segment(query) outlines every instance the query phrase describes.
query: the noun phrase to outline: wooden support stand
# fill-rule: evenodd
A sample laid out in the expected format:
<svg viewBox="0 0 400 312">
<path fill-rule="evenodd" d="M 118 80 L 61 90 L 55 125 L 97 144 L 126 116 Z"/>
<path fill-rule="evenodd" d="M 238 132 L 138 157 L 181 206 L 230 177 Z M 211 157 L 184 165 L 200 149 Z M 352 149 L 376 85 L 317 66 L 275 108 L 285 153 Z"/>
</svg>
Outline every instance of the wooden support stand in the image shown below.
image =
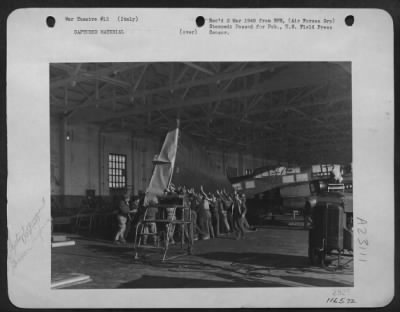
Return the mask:
<svg viewBox="0 0 400 312">
<path fill-rule="evenodd" d="M 135 251 L 135 259 L 139 259 L 139 253 L 147 249 L 158 249 L 163 251 L 162 261 L 167 260 L 192 253 L 193 241 L 193 227 L 190 207 L 186 207 L 182 204 L 160 204 L 155 207 L 147 207 L 142 218 L 138 223 L 136 227 L 136 231 L 134 247 Z M 171 244 L 175 244 L 174 239 L 174 234 L 177 227 L 180 231 L 180 246 L 181 250 L 186 250 L 185 252 L 171 258 L 167 258 L 167 254 Z M 156 218 L 149 217 L 148 209 L 153 209 L 157 208 Z M 148 244 L 150 240 L 152 244 Z"/>
</svg>

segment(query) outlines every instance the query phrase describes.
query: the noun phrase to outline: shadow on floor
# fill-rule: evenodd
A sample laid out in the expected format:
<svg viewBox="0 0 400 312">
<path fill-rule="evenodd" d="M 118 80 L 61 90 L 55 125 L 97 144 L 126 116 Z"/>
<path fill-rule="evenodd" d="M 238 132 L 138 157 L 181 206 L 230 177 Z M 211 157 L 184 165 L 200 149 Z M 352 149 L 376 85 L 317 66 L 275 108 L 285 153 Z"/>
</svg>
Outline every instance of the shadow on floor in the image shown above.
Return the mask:
<svg viewBox="0 0 400 312">
<path fill-rule="evenodd" d="M 95 253 L 96 254 L 98 253 L 101 258 L 105 256 L 114 258 L 123 261 L 127 260 L 130 264 L 134 261 L 135 251 L 132 244 L 127 245 L 125 244 L 115 245 L 111 243 L 107 245 L 103 244 L 88 244 L 84 246 L 89 252 L 89 254 Z M 146 249 L 144 252 L 143 249 L 139 249 L 140 259 L 146 260 L 152 260 L 156 262 L 160 262 L 164 253 L 164 249 Z M 172 247 L 168 255 L 171 255 L 174 250 Z"/>
<path fill-rule="evenodd" d="M 309 258 L 302 256 L 288 255 L 265 253 L 243 253 L 221 252 L 213 252 L 211 253 L 196 254 L 196 256 L 207 259 L 230 262 L 252 265 L 260 265 L 268 267 L 281 268 L 298 268 L 309 267 Z"/>
<path fill-rule="evenodd" d="M 248 266 L 256 265 L 265 268 L 260 268 L 260 270 L 267 269 L 271 271 L 276 270 L 288 270 L 288 272 L 293 269 L 303 274 L 310 273 L 315 273 L 327 275 L 347 274 L 345 275 L 353 274 L 353 270 L 348 268 L 344 270 L 325 269 L 320 266 L 314 266 L 310 264 L 308 257 L 291 255 L 287 255 L 267 253 L 242 253 L 220 252 L 214 252 L 212 253 L 207 253 L 196 255 L 199 257 L 212 260 L 232 262 L 232 268 L 245 268 Z M 334 282 L 332 281 L 310 278 L 310 284 L 317 286 L 334 286 L 338 285 L 343 286 L 343 284 Z M 253 272 L 257 275 L 258 269 L 250 268 L 249 273 Z M 286 279 L 295 282 L 298 277 L 294 276 Z"/>
<path fill-rule="evenodd" d="M 266 283 L 255 281 L 249 281 L 241 279 L 232 279 L 232 276 L 228 276 L 230 279 L 230 281 L 221 281 L 201 279 L 183 278 L 170 277 L 158 276 L 148 276 L 144 275 L 139 279 L 131 281 L 122 284 L 117 288 L 205 288 L 248 287 L 278 287 L 283 285 L 275 283 Z"/>
<path fill-rule="evenodd" d="M 98 253 L 102 255 L 112 256 L 113 257 L 123 259 L 130 258 L 128 259 L 132 260 L 134 255 L 134 251 L 133 246 L 125 245 L 124 244 L 118 245 L 108 244 L 110 245 L 98 244 L 87 244 L 89 245 L 85 245 L 85 247 L 89 252 L 90 253 Z"/>
<path fill-rule="evenodd" d="M 303 283 L 311 285 L 315 287 L 337 287 L 350 286 L 345 284 L 341 282 L 334 281 L 332 280 L 315 278 L 300 276 L 285 276 L 280 278 L 290 281 Z"/>
</svg>

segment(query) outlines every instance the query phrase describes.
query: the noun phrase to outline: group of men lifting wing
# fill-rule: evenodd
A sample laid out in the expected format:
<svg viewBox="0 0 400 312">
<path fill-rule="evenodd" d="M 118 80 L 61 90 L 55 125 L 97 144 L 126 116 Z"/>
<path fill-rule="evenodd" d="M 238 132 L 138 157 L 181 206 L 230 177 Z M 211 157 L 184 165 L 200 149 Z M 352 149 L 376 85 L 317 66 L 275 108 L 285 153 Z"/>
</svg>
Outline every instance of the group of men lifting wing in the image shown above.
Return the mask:
<svg viewBox="0 0 400 312">
<path fill-rule="evenodd" d="M 192 189 L 181 187 L 176 188 L 171 186 L 164 194 L 173 195 L 179 195 L 183 197 L 184 206 L 190 209 L 191 216 L 190 217 L 194 240 L 206 240 L 231 233 L 235 234 L 235 239 L 243 239 L 247 230 L 254 230 L 249 225 L 246 218 L 247 209 L 246 202 L 246 198 L 244 194 L 240 194 L 235 191 L 230 194 L 223 190 L 218 190 L 214 193 L 206 193 L 201 185 L 199 193 Z M 118 224 L 118 230 L 114 237 L 115 244 L 125 243 L 131 228 L 135 228 L 138 223 L 145 217 L 147 221 L 157 219 L 158 209 L 158 202 L 156 197 L 150 200 L 147 205 L 144 205 L 144 198 L 134 197 L 131 199 L 129 195 L 125 195 L 123 200 L 119 203 L 119 211 L 117 216 Z M 154 233 L 158 230 L 155 222 L 146 222 L 144 231 L 149 234 Z M 175 234 L 180 235 L 174 230 L 168 241 L 173 244 L 175 243 L 174 238 Z M 175 215 L 168 215 L 169 219 L 173 220 Z"/>
</svg>

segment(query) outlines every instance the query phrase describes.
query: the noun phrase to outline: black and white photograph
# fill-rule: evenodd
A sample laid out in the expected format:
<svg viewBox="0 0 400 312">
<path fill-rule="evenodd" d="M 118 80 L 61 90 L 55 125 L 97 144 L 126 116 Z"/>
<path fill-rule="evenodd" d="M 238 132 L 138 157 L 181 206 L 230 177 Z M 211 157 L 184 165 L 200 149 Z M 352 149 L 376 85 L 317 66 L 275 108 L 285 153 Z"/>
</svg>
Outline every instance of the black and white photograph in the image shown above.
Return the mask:
<svg viewBox="0 0 400 312">
<path fill-rule="evenodd" d="M 148 63 L 50 63 L 51 205 L 52 232 L 51 270 L 52 288 L 177 288 L 254 287 L 353 287 L 352 122 L 351 64 L 346 62 L 155 62 Z"/>
<path fill-rule="evenodd" d="M 7 19 L 7 281 L 9 301 L 19 308 L 291 308 L 383 307 L 391 302 L 394 292 L 394 113 L 393 24 L 390 15 L 379 9 L 199 8 L 35 8 L 14 10 Z"/>
</svg>

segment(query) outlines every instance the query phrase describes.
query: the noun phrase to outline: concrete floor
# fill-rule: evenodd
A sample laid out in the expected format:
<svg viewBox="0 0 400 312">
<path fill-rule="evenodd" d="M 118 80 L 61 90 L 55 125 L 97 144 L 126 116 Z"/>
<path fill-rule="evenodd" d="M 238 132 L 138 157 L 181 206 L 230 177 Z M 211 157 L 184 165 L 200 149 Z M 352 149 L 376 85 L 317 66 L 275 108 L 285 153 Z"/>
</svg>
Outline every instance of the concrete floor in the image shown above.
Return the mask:
<svg viewBox="0 0 400 312">
<path fill-rule="evenodd" d="M 244 240 L 235 240 L 231 235 L 215 239 L 195 242 L 193 255 L 186 255 L 162 262 L 161 251 L 149 251 L 138 260 L 134 260 L 133 244 L 115 245 L 109 241 L 92 239 L 81 236 L 69 236 L 77 242 L 75 246 L 52 248 L 52 276 L 62 273 L 77 273 L 89 275 L 93 281 L 82 284 L 68 287 L 85 289 L 134 288 L 225 287 L 304 287 L 315 286 L 346 287 L 353 286 L 353 263 L 350 258 L 342 258 L 348 264 L 341 270 L 328 269 L 310 265 L 307 255 L 308 245 L 308 231 L 299 228 L 281 227 L 260 228 L 254 232 L 247 232 Z M 170 257 L 182 251 L 175 246 L 169 253 Z"/>
</svg>

